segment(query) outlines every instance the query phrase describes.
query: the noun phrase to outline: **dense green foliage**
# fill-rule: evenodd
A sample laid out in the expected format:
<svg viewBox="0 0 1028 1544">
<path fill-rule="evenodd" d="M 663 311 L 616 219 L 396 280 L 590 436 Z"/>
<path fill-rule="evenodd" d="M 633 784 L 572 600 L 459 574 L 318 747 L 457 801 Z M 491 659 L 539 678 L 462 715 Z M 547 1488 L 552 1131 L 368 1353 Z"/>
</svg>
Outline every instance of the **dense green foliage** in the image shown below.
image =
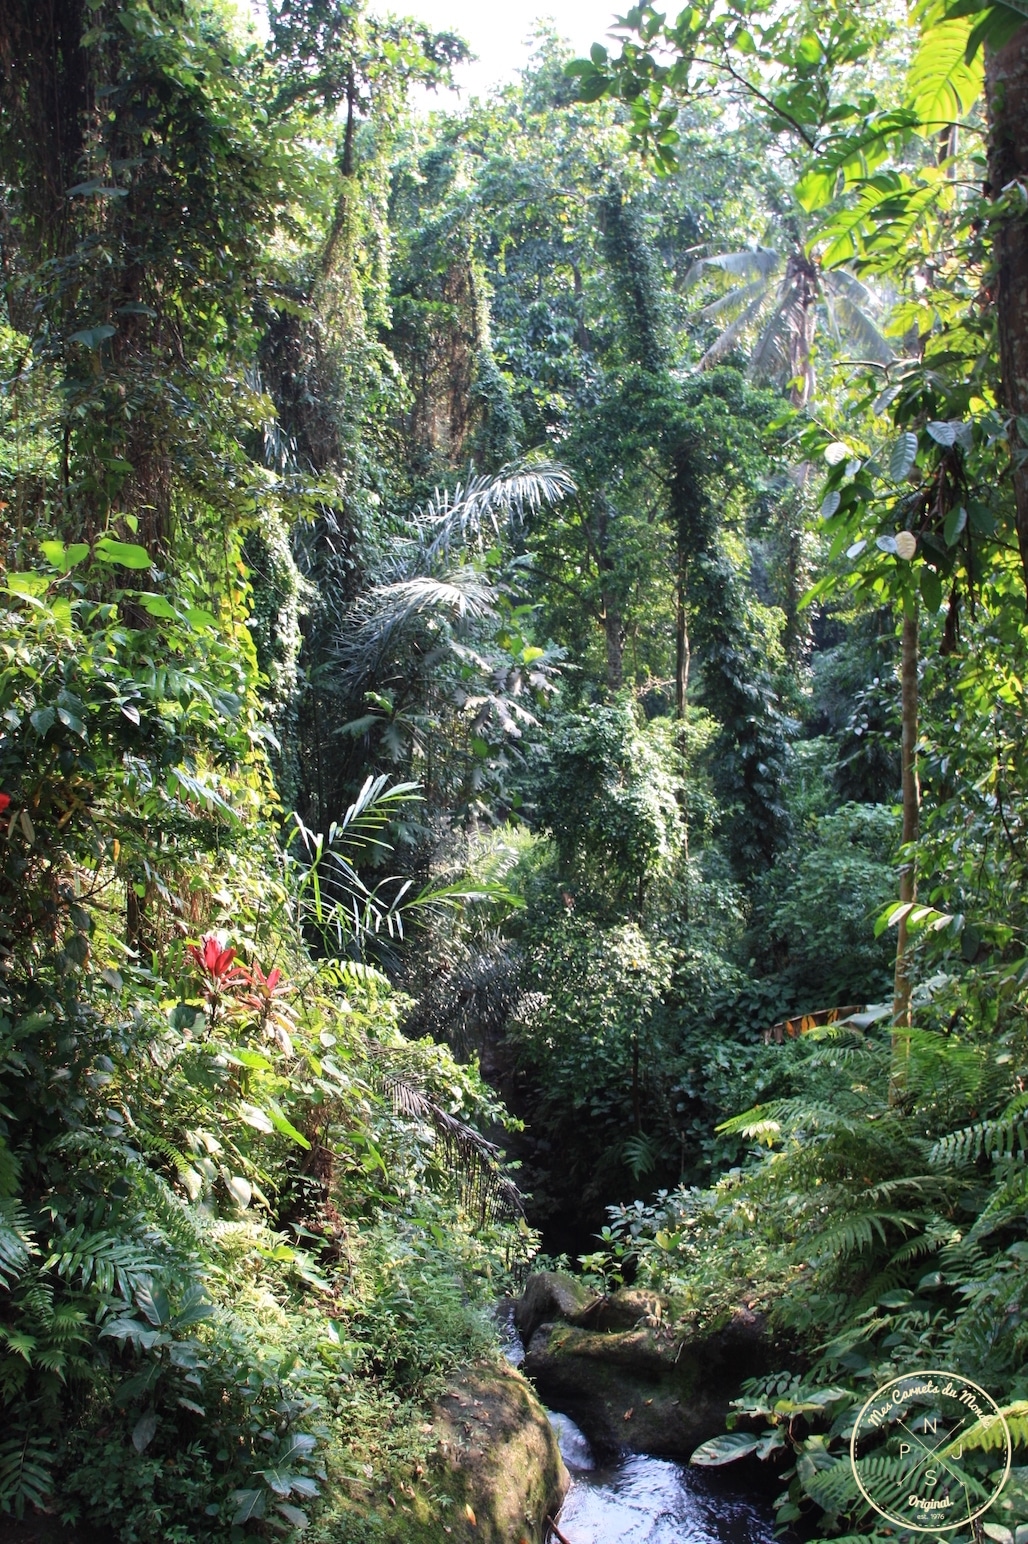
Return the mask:
<svg viewBox="0 0 1028 1544">
<path fill-rule="evenodd" d="M 670 1295 L 679 1329 L 718 1325 L 739 1308 L 766 1313 L 781 1371 L 747 1388 L 733 1434 L 707 1461 L 757 1452 L 784 1472 L 780 1517 L 831 1537 L 874 1533 L 844 1458 L 854 1410 L 876 1384 L 919 1363 L 963 1370 L 1006 1403 L 1018 1447 L 1028 1441 L 1024 1284 L 1026 1176 L 1025 619 L 1028 424 L 1009 374 L 1018 341 L 1004 277 L 1024 236 L 1021 181 L 979 189 L 1012 96 L 981 101 L 983 47 L 994 62 L 1022 24 L 1019 6 L 822 0 L 631 11 L 618 55 L 573 62 L 546 28 L 524 78 L 460 112 L 410 113 L 409 88 L 445 83 L 463 42 L 327 0 L 274 3 L 265 44 L 227 7 L 186 0 L 16 2 L 0 14 L 0 514 L 0 1391 L 0 1513 L 81 1520 L 128 1544 L 235 1544 L 300 1531 L 326 1541 L 440 1540 L 456 1501 L 432 1452 L 430 1405 L 461 1366 L 498 1353 L 488 1308 L 543 1243 L 607 1285 L 637 1279 Z M 1028 1520 L 1026 1469 L 985 1521 L 999 1544 Z"/>
</svg>

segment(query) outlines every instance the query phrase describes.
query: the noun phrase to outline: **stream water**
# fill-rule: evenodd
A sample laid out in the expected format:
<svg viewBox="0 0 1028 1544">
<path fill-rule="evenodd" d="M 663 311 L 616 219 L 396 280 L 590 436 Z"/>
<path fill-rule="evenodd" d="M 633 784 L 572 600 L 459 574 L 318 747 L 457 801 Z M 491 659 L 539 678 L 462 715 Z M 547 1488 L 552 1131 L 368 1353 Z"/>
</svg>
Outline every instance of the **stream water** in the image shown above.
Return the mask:
<svg viewBox="0 0 1028 1544">
<path fill-rule="evenodd" d="M 723 1475 L 709 1476 L 673 1461 L 630 1453 L 611 1466 L 597 1466 L 586 1437 L 566 1414 L 548 1411 L 572 1484 L 557 1522 L 568 1544 L 774 1544 L 772 1510 L 766 1501 L 731 1490 Z M 512 1305 L 503 1304 L 498 1315 L 506 1357 L 516 1366 L 524 1360 L 524 1349 L 514 1326 Z"/>
<path fill-rule="evenodd" d="M 569 1544 L 772 1544 L 774 1535 L 770 1509 L 759 1501 L 717 1488 L 697 1472 L 675 1462 L 643 1455 L 628 1455 L 609 1468 L 595 1466 L 586 1438 L 565 1414 L 548 1412 L 573 1482 L 557 1522 Z"/>
</svg>

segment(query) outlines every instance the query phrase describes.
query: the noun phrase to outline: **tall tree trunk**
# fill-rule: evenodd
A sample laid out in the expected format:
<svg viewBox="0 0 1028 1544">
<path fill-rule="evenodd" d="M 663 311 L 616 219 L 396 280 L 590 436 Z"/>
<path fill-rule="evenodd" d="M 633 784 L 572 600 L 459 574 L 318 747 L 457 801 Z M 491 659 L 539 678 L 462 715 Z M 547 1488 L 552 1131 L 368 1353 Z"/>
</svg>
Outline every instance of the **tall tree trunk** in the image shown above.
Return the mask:
<svg viewBox="0 0 1028 1544">
<path fill-rule="evenodd" d="M 691 659 L 690 641 L 688 632 L 687 599 L 688 565 L 684 557 L 679 555 L 676 594 L 676 693 L 675 716 L 678 720 L 684 720 Z"/>
<path fill-rule="evenodd" d="M 618 691 L 623 683 L 623 660 L 624 630 L 620 605 L 607 581 L 608 577 L 613 575 L 615 566 L 611 556 L 610 507 L 602 497 L 597 501 L 593 551 L 600 575 L 602 610 L 607 662 L 607 686 L 610 691 Z"/>
<path fill-rule="evenodd" d="M 1028 219 L 1016 213 L 994 225 L 994 251 L 997 275 L 996 301 L 1002 375 L 1006 410 L 1015 420 L 1028 415 Z M 990 125 L 989 150 L 989 182 L 993 198 L 1014 181 L 1028 182 L 1028 23 L 1003 46 L 987 55 L 986 84 Z M 1011 439 L 1018 544 L 1028 592 L 1028 438 L 1016 427 Z"/>
<path fill-rule="evenodd" d="M 915 901 L 917 892 L 916 847 L 919 832 L 920 792 L 917 765 L 918 714 L 918 669 L 919 635 L 916 597 L 903 619 L 901 665 L 902 725 L 901 755 L 902 777 L 902 827 L 903 861 L 900 873 L 900 903 L 909 906 Z M 890 1100 L 897 1100 L 905 1083 L 910 1050 L 911 1002 L 912 981 L 910 969 L 908 917 L 903 914 L 898 925 L 894 982 L 892 1056 Z"/>
<path fill-rule="evenodd" d="M 616 602 L 608 593 L 603 594 L 603 616 L 607 662 L 607 686 L 612 691 L 618 691 L 623 684 L 623 627 L 621 614 Z"/>
</svg>

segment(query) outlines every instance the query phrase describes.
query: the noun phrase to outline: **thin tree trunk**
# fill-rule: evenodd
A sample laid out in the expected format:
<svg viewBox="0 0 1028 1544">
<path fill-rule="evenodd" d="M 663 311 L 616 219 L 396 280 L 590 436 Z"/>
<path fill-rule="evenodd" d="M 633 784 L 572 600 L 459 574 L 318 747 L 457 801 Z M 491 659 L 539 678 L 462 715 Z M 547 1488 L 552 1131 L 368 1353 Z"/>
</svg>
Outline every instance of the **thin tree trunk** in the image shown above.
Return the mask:
<svg viewBox="0 0 1028 1544">
<path fill-rule="evenodd" d="M 603 598 L 604 611 L 603 615 L 607 662 L 607 686 L 612 691 L 618 691 L 623 684 L 623 630 L 621 614 L 615 602 L 609 595 L 605 594 Z"/>
<path fill-rule="evenodd" d="M 994 225 L 994 251 L 997 277 L 996 300 L 1000 358 L 1006 410 L 1015 421 L 1028 415 L 1028 219 L 1017 213 Z M 990 126 L 989 151 L 989 186 L 994 199 L 1013 182 L 1028 180 L 1028 23 L 1000 49 L 989 52 L 986 63 L 986 86 Z M 1028 590 L 1028 437 L 1016 423 L 1011 440 L 1016 529 L 1026 586 Z"/>
<path fill-rule="evenodd" d="M 916 848 L 919 833 L 920 795 L 917 765 L 918 715 L 918 667 L 919 637 L 917 603 L 914 598 L 910 612 L 904 612 L 901 661 L 902 725 L 901 755 L 902 775 L 902 827 L 903 861 L 900 873 L 900 903 L 908 906 L 913 904 L 917 893 Z M 890 1101 L 897 1099 L 905 1082 L 910 1050 L 911 1003 L 912 981 L 910 969 L 908 919 L 904 913 L 898 924 L 894 982 L 892 1056 Z"/>
<path fill-rule="evenodd" d="M 623 683 L 623 659 L 624 629 L 619 605 L 601 576 L 602 617 L 604 629 L 607 663 L 607 684 L 610 691 L 618 691 Z M 610 555 L 610 511 L 605 501 L 601 499 L 597 507 L 595 549 L 597 565 L 602 576 L 614 573 L 614 563 Z"/>
<path fill-rule="evenodd" d="M 688 570 L 686 561 L 680 556 L 677 579 L 676 608 L 676 684 L 675 716 L 679 720 L 684 719 L 685 715 L 691 657 L 686 600 L 687 596 L 687 578 Z"/>
</svg>

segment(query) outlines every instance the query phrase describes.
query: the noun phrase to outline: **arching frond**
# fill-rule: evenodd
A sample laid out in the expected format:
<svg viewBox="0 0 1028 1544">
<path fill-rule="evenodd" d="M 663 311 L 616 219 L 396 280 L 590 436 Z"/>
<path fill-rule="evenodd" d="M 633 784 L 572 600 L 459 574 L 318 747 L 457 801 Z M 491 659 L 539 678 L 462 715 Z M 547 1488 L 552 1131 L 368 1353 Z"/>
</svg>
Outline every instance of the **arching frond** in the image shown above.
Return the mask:
<svg viewBox="0 0 1028 1544">
<path fill-rule="evenodd" d="M 701 371 L 712 368 L 727 356 L 738 343 L 748 328 L 757 321 L 767 301 L 767 292 L 763 290 L 719 336 L 703 355 L 696 368 Z"/>
<path fill-rule="evenodd" d="M 839 332 L 849 338 L 862 358 L 883 365 L 890 363 L 894 360 L 895 354 L 888 342 L 867 313 L 846 294 L 831 294 L 826 283 L 826 296 L 830 313 L 834 313 L 834 321 Z"/>
<path fill-rule="evenodd" d="M 1023 1094 L 1012 1101 L 999 1117 L 974 1124 L 952 1133 L 936 1142 L 931 1153 L 931 1163 L 938 1168 L 967 1168 L 985 1156 L 994 1159 L 1021 1156 L 1028 1151 L 1028 1094 Z"/>
<path fill-rule="evenodd" d="M 770 288 L 764 280 L 758 279 L 750 283 L 733 288 L 695 313 L 696 318 L 702 320 L 713 320 L 725 316 L 731 317 L 737 314 L 754 300 L 761 297 L 770 298 Z"/>
<path fill-rule="evenodd" d="M 686 291 L 693 286 L 701 276 L 712 268 L 743 278 L 758 276 L 764 283 L 777 270 L 781 261 L 780 255 L 775 249 L 759 246 L 731 253 L 718 254 L 699 260 L 691 266 L 685 277 L 683 287 Z"/>
<path fill-rule="evenodd" d="M 10 1285 L 11 1280 L 17 1278 L 29 1263 L 32 1256 L 39 1253 L 31 1232 L 28 1215 L 17 1199 L 0 1196 L 0 1289 Z"/>
<path fill-rule="evenodd" d="M 458 625 L 492 615 L 496 592 L 473 568 L 459 568 L 441 578 L 420 573 L 396 582 L 376 585 L 364 592 L 341 620 L 335 654 L 340 676 L 350 694 L 358 698 L 368 684 L 385 685 L 389 661 L 402 648 L 408 648 L 412 635 L 436 618 Z"/>
<path fill-rule="evenodd" d="M 474 1127 L 448 1111 L 420 1084 L 402 1046 L 393 1047 L 373 1042 L 370 1047 L 376 1060 L 371 1081 L 390 1097 L 395 1112 L 424 1123 L 431 1128 L 442 1143 L 446 1160 L 465 1208 L 477 1213 L 483 1225 L 486 1220 L 509 1220 L 523 1215 L 524 1202 L 520 1192 L 502 1169 L 500 1150 Z"/>
<path fill-rule="evenodd" d="M 543 505 L 557 502 L 575 489 L 574 481 L 566 468 L 555 462 L 539 459 L 506 467 L 494 476 L 477 475 L 450 491 L 436 490 L 429 502 L 415 516 L 422 562 L 428 566 L 455 550 L 465 550 L 479 542 L 485 530 L 497 535 L 504 525 L 516 528 Z"/>
</svg>

